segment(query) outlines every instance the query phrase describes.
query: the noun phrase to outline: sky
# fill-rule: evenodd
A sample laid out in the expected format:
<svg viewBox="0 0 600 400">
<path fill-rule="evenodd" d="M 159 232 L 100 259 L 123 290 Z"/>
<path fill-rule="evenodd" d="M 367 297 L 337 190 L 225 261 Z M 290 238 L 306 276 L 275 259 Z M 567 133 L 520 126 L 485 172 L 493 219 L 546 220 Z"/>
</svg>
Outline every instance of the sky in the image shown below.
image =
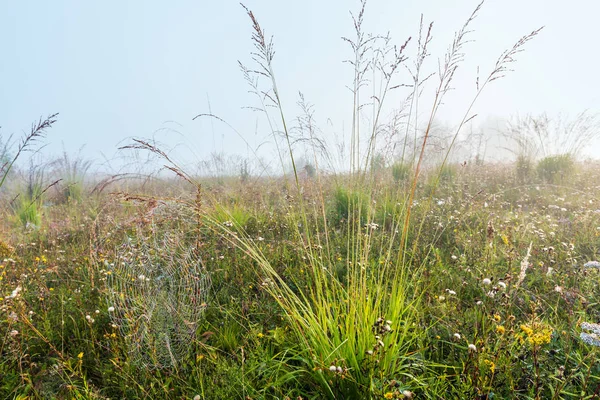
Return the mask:
<svg viewBox="0 0 600 400">
<path fill-rule="evenodd" d="M 256 105 L 238 65 L 238 61 L 251 66 L 252 28 L 247 14 L 237 1 L 162 1 L 146 0 L 87 2 L 71 0 L 56 0 L 51 2 L 1 1 L 0 10 L 0 135 L 21 134 L 38 117 L 58 112 L 59 120 L 49 133 L 44 153 L 49 157 L 64 150 L 71 153 L 83 147 L 82 155 L 110 167 L 119 146 L 129 143 L 132 137 L 155 137 L 185 162 L 206 159 L 213 151 L 250 156 L 253 150 L 268 158 L 273 152 L 265 119 L 247 107 Z M 595 50 L 600 36 L 600 0 L 488 0 L 472 25 L 471 41 L 465 48 L 465 58 L 437 119 L 451 126 L 461 119 L 474 94 L 477 69 L 483 75 L 492 68 L 499 55 L 522 36 L 541 26 L 546 26 L 519 56 L 508 76 L 488 87 L 474 108 L 478 121 L 542 112 L 574 116 L 585 109 L 600 112 L 600 53 Z M 247 0 L 246 5 L 252 10 L 269 36 L 273 35 L 276 50 L 274 68 L 285 113 L 293 122 L 299 91 L 314 106 L 316 122 L 331 141 L 347 137 L 351 120 L 352 98 L 347 86 L 352 82 L 352 67 L 342 62 L 351 56 L 350 48 L 340 37 L 354 34 L 350 12 L 359 10 L 359 1 L 337 0 L 272 1 Z M 470 0 L 368 0 L 365 17 L 365 31 L 377 34 L 389 33 L 398 46 L 417 33 L 421 13 L 425 22 L 434 21 L 433 36 L 426 71 L 434 72 L 457 31 L 478 3 Z M 238 133 L 218 121 L 192 117 L 209 111 L 227 121 Z M 389 110 L 399 106 L 397 98 L 390 99 Z M 592 145 L 589 154 L 600 153 L 600 145 Z"/>
</svg>

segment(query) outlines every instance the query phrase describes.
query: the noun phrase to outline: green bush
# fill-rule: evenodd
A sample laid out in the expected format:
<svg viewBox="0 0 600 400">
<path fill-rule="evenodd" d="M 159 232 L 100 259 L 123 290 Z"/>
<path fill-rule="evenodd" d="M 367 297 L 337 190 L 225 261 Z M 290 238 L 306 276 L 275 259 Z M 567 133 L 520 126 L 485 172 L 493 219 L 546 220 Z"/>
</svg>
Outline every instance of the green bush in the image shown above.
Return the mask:
<svg viewBox="0 0 600 400">
<path fill-rule="evenodd" d="M 574 172 L 574 160 L 570 154 L 563 154 L 561 155 L 548 156 L 539 161 L 537 167 L 537 173 L 540 179 L 547 183 L 555 184 L 563 182 L 567 178 Z"/>
</svg>

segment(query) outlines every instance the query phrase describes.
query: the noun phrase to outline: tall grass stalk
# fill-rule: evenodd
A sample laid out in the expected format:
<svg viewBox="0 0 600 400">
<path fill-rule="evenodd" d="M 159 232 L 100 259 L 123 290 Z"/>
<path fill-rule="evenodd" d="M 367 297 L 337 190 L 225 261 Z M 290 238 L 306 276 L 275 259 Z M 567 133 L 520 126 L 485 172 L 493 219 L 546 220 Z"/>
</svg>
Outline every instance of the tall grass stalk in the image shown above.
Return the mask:
<svg viewBox="0 0 600 400">
<path fill-rule="evenodd" d="M 401 378 L 417 386 L 416 380 L 411 381 L 410 367 L 412 355 L 418 352 L 424 331 L 420 326 L 419 301 L 423 292 L 419 285 L 421 265 L 410 265 L 405 257 L 411 223 L 411 212 L 431 127 L 445 94 L 450 90 L 454 75 L 464 56 L 463 47 L 469 33 L 469 27 L 484 3 L 479 4 L 456 35 L 445 57 L 413 176 L 410 190 L 400 211 L 393 214 L 390 226 L 385 245 L 379 248 L 374 244 L 375 231 L 381 227 L 373 222 L 376 212 L 375 201 L 376 187 L 372 179 L 367 179 L 369 160 L 373 157 L 380 114 L 387 94 L 394 87 L 392 80 L 398 67 L 407 60 L 404 51 L 410 39 L 394 52 L 393 62 L 387 64 L 381 63 L 377 66 L 383 77 L 382 91 L 376 98 L 373 123 L 364 158 L 361 163 L 359 118 L 360 110 L 360 90 L 366 84 L 365 73 L 372 67 L 365 57 L 378 37 L 366 35 L 362 29 L 366 4 L 363 0 L 359 13 L 353 19 L 356 36 L 354 40 L 344 38 L 352 47 L 354 59 L 348 62 L 354 67 L 352 129 L 350 161 L 351 193 L 360 192 L 359 196 L 348 195 L 347 243 L 344 256 L 336 258 L 335 251 L 330 244 L 328 229 L 321 230 L 321 225 L 327 226 L 326 206 L 320 181 L 319 185 L 321 205 L 312 206 L 316 219 L 311 217 L 302 197 L 291 143 L 273 68 L 274 49 L 252 12 L 246 9 L 254 30 L 253 41 L 258 52 L 252 55 L 257 64 L 256 79 L 252 79 L 254 91 L 272 100 L 283 128 L 298 194 L 299 212 L 289 212 L 290 225 L 295 227 L 301 254 L 307 265 L 309 285 L 305 290 L 295 290 L 285 278 L 280 275 L 251 237 L 221 224 L 207 216 L 208 224 L 218 231 L 233 245 L 241 249 L 254 260 L 269 292 L 283 310 L 298 341 L 297 348 L 293 349 L 295 359 L 301 362 L 308 382 L 320 387 L 331 398 L 367 398 L 383 394 L 383 382 Z M 452 144 L 463 125 L 470 121 L 470 109 L 488 83 L 501 77 L 523 45 L 537 34 L 539 29 L 521 39 L 512 49 L 500 57 L 494 70 L 481 85 L 458 128 Z M 432 24 L 423 38 L 421 21 L 418 56 L 413 77 L 412 103 L 416 110 L 420 83 L 419 76 L 431 37 Z M 340 261 L 348 272 L 342 280 L 334 276 L 333 266 Z M 257 90 L 260 77 L 268 78 L 267 89 Z M 316 227 L 310 228 L 309 221 L 315 221 Z M 419 235 L 413 239 L 416 249 Z M 402 231 L 398 240 L 397 231 L 401 227 Z M 246 75 L 253 70 L 245 68 Z"/>
<path fill-rule="evenodd" d="M 23 136 L 17 147 L 15 154 L 12 158 L 2 159 L 3 164 L 0 168 L 0 172 L 1 176 L 0 181 L 0 188 L 3 186 L 11 170 L 13 169 L 14 165 L 22 153 L 32 149 L 32 147 L 35 143 L 44 138 L 47 129 L 49 129 L 56 122 L 57 112 L 44 119 L 40 118 L 38 122 L 32 124 L 31 128 L 29 133 Z M 5 150 L 3 155 L 7 155 Z"/>
<path fill-rule="evenodd" d="M 479 4 L 456 34 L 439 71 L 437 84 L 408 193 L 380 190 L 373 176 L 369 176 L 369 160 L 374 157 L 381 113 L 388 92 L 402 85 L 393 81 L 398 69 L 408 59 L 404 54 L 410 38 L 394 51 L 392 61 L 385 61 L 390 38 L 385 38 L 383 50 L 374 47 L 381 37 L 366 34 L 363 29 L 366 2 L 362 1 L 359 13 L 352 17 L 356 36 L 354 40 L 344 38 L 351 46 L 354 58 L 349 62 L 354 68 L 349 192 L 346 197 L 345 248 L 335 247 L 330 231 L 322 179 L 317 180 L 318 202 L 307 203 L 304 199 L 296 165 L 293 145 L 276 80 L 273 63 L 275 51 L 252 11 L 244 7 L 252 24 L 255 68 L 242 67 L 245 78 L 258 98 L 271 131 L 282 167 L 285 163 L 278 136 L 283 135 L 287 155 L 292 166 L 295 191 L 288 190 L 298 207 L 290 207 L 287 215 L 299 253 L 305 264 L 304 272 L 307 286 L 281 275 L 254 239 L 242 227 L 222 222 L 227 209 L 218 206 L 220 216 L 203 213 L 204 223 L 253 260 L 265 289 L 282 309 L 298 344 L 288 352 L 289 360 L 299 365 L 300 374 L 289 374 L 290 379 L 301 379 L 304 385 L 331 398 L 370 398 L 382 396 L 390 381 L 401 381 L 410 388 L 425 384 L 413 376 L 413 369 L 429 367 L 419 357 L 428 328 L 421 325 L 420 303 L 426 286 L 421 278 L 425 259 L 418 265 L 414 257 L 406 257 L 409 240 L 416 252 L 423 220 L 413 235 L 411 212 L 434 119 L 464 57 L 463 49 L 472 24 L 484 2 Z M 365 76 L 368 71 L 378 71 L 382 77 L 381 91 L 376 97 L 373 107 L 374 116 L 364 155 L 360 151 L 360 92 L 367 82 Z M 411 72 L 412 82 L 409 117 L 417 127 L 418 98 L 422 90 L 420 75 L 432 35 L 432 23 L 424 35 L 421 18 L 416 62 Z M 494 70 L 480 86 L 452 140 L 452 146 L 459 131 L 471 118 L 471 108 L 487 84 L 501 77 L 523 45 L 537 34 L 539 29 L 521 39 L 512 49 L 502 54 Z M 387 201 L 404 200 L 390 215 L 377 222 L 376 200 L 383 198 Z M 191 183 L 192 177 L 184 173 L 164 154 L 139 140 L 132 148 L 144 148 L 162 156 L 171 164 L 167 167 Z M 271 118 L 266 103 L 275 108 L 276 118 Z M 366 59 L 370 51 L 377 55 L 374 62 Z M 340 267 L 346 272 L 341 278 L 334 272 Z M 275 119 L 283 126 L 282 131 L 277 131 Z M 441 174 L 448 155 L 438 170 Z M 228 221 L 236 221 L 233 214 Z"/>
</svg>

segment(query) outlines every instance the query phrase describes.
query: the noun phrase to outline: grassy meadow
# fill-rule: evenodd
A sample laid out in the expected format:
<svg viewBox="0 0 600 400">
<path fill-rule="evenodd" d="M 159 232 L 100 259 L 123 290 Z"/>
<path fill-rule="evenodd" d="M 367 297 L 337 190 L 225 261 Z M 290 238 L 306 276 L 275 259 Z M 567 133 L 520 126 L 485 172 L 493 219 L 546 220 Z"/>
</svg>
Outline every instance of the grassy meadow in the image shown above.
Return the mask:
<svg viewBox="0 0 600 400">
<path fill-rule="evenodd" d="M 520 183 L 513 166 L 457 166 L 432 196 L 427 180 L 418 186 L 409 237 L 423 244 L 400 256 L 404 183 L 394 180 L 390 170 L 379 173 L 370 191 L 347 185 L 347 179 L 304 179 L 302 200 L 287 194 L 284 182 L 206 183 L 200 196 L 171 180 L 174 196 L 158 198 L 149 186 L 147 196 L 100 192 L 77 199 L 55 192 L 41 208 L 42 224 L 36 229 L 18 228 L 9 211 L 5 211 L 0 278 L 2 325 L 1 398 L 329 398 L 595 398 L 600 388 L 597 357 L 599 274 L 596 260 L 600 245 L 600 164 L 580 164 L 565 185 L 540 182 Z M 179 326 L 188 317 L 191 326 Z"/>
<path fill-rule="evenodd" d="M 600 307 L 600 162 L 582 160 L 579 150 L 599 133 L 587 115 L 581 114 L 556 154 L 542 145 L 554 139 L 533 117 L 513 126 L 506 136 L 512 141 L 515 161 L 488 162 L 480 154 L 460 163 L 450 151 L 459 145 L 462 131 L 474 117 L 473 105 L 484 90 L 509 74 L 518 56 L 541 29 L 530 32 L 501 54 L 490 72 L 476 76 L 477 88 L 469 107 L 442 144 L 435 129 L 436 115 L 463 59 L 481 3 L 459 28 L 432 75 L 428 73 L 433 26 L 421 21 L 418 34 L 394 47 L 388 37 L 366 35 L 363 28 L 365 2 L 352 16 L 356 36 L 344 39 L 352 51 L 353 80 L 348 86 L 354 102 L 344 169 L 336 171 L 326 165 L 331 151 L 320 136 L 310 104 L 300 95 L 301 116 L 291 119 L 284 111 L 275 76 L 275 47 L 250 10 L 246 9 L 253 31 L 251 64 L 240 68 L 258 102 L 254 109 L 267 120 L 281 172 L 254 174 L 246 160 L 239 165 L 239 173 L 210 177 L 190 171 L 152 141 L 136 138 L 120 150 L 150 155 L 161 162 L 161 172 L 145 176 L 128 174 L 100 177 L 90 172 L 91 162 L 66 153 L 52 162 L 31 162 L 29 167 L 16 162 L 52 135 L 57 114 L 34 124 L 21 140 L 4 143 L 0 203 L 0 399 L 591 399 L 600 397 Z M 406 93 L 401 125 L 389 121 L 388 99 L 396 89 Z M 225 120 L 208 113 L 196 116 L 223 124 Z M 432 90 L 419 103 L 424 87 Z"/>
</svg>

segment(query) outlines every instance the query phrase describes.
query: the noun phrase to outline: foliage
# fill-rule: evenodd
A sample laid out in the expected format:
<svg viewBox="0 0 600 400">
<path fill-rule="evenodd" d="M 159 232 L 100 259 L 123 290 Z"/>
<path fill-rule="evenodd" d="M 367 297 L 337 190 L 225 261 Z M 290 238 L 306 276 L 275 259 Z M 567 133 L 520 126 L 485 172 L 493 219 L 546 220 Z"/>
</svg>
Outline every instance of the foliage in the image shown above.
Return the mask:
<svg viewBox="0 0 600 400">
<path fill-rule="evenodd" d="M 393 178 L 396 183 L 400 183 L 408 181 L 410 179 L 412 172 L 412 168 L 409 164 L 401 162 L 397 162 L 392 165 L 392 174 Z"/>
<path fill-rule="evenodd" d="M 573 157 L 569 154 L 563 154 L 561 155 L 549 156 L 542 159 L 538 162 L 536 169 L 539 177 L 545 182 L 553 184 L 562 183 L 571 178 L 574 170 L 574 164 Z"/>
<path fill-rule="evenodd" d="M 92 162 L 81 157 L 81 148 L 79 154 L 74 157 L 69 155 L 64 149 L 62 155 L 62 156 L 56 159 L 52 164 L 56 178 L 61 180 L 61 187 L 59 199 L 62 201 L 80 201 L 83 197 L 86 175 L 91 166 Z"/>
</svg>

